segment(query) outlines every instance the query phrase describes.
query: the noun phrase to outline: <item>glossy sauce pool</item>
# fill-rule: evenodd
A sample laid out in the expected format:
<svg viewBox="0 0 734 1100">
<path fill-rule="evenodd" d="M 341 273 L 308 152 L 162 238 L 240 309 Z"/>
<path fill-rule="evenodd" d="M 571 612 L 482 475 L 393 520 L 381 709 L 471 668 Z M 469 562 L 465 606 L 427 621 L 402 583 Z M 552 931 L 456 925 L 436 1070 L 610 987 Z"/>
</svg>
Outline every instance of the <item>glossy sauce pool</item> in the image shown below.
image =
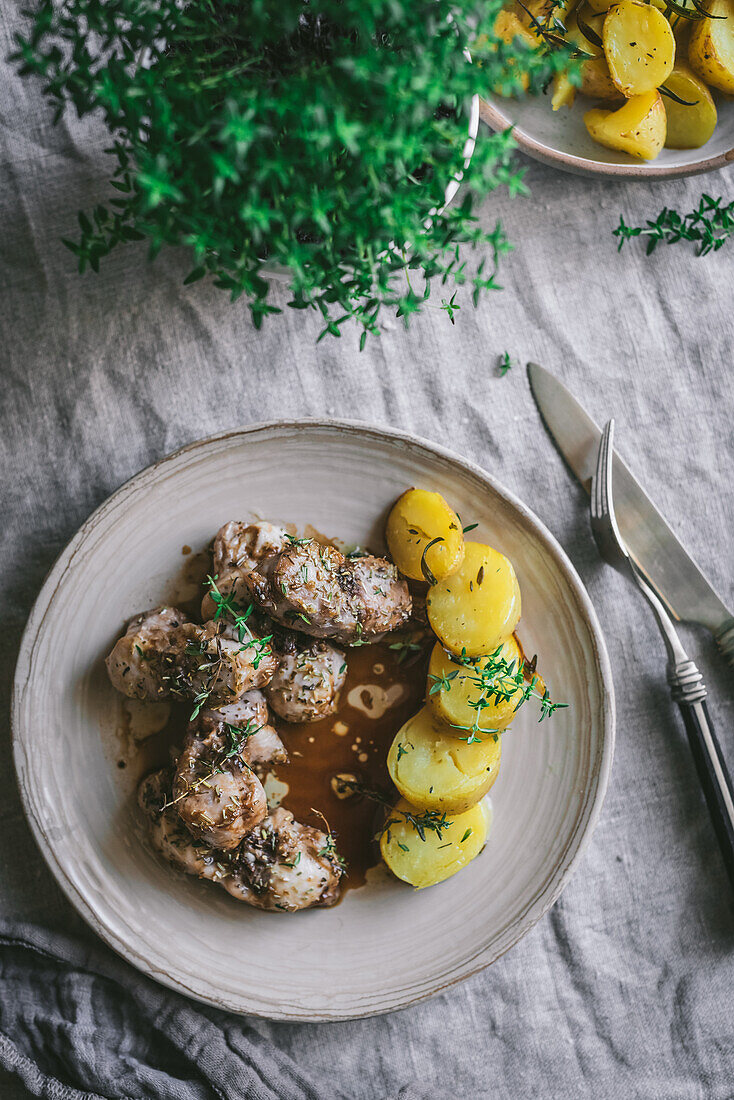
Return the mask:
<svg viewBox="0 0 734 1100">
<path fill-rule="evenodd" d="M 378 807 L 372 799 L 358 796 L 339 798 L 331 784 L 335 775 L 345 775 L 370 788 L 392 789 L 386 769 L 387 752 L 398 730 L 421 706 L 425 691 L 427 655 L 401 663 L 389 645 L 377 643 L 348 650 L 347 680 L 341 691 L 336 713 L 317 722 L 304 724 L 275 723 L 289 753 L 289 763 L 275 768 L 278 781 L 289 785 L 281 804 L 293 812 L 297 820 L 324 828 L 315 810 L 322 814 L 335 837 L 337 849 L 347 864 L 347 874 L 343 882 L 344 890 L 364 885 L 367 870 L 380 861 L 373 840 Z"/>
</svg>

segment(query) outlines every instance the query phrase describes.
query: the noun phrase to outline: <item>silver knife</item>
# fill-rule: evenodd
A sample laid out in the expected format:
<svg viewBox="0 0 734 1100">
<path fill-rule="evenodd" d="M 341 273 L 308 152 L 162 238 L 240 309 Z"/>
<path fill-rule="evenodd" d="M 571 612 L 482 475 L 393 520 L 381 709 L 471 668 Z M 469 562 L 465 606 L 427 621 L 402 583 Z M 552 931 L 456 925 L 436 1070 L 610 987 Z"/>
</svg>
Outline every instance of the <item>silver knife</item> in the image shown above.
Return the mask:
<svg viewBox="0 0 734 1100">
<path fill-rule="evenodd" d="M 620 529 L 632 557 L 648 579 L 675 620 L 701 624 L 711 631 L 726 658 L 734 665 L 734 616 L 693 559 L 688 553 L 628 468 L 615 452 L 614 462 L 615 506 Z M 601 439 L 601 430 L 563 384 L 545 369 L 534 363 L 528 363 L 528 374 L 532 392 L 546 426 L 561 454 L 585 489 L 589 491 Z"/>
</svg>

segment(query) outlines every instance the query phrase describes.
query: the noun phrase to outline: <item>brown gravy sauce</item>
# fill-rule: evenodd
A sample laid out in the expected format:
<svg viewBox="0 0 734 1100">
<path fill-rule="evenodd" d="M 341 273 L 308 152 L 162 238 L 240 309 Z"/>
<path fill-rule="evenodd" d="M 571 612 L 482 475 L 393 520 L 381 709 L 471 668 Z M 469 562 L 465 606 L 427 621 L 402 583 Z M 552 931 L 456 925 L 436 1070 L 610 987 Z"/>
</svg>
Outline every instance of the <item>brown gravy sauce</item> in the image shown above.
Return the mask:
<svg viewBox="0 0 734 1100">
<path fill-rule="evenodd" d="M 348 864 L 343 889 L 355 888 L 364 884 L 367 870 L 380 861 L 373 842 L 377 807 L 372 799 L 356 796 L 339 799 L 332 786 L 332 777 L 341 774 L 353 777 L 364 786 L 384 789 L 389 783 L 386 767 L 387 752 L 398 730 L 421 706 L 425 689 L 427 657 L 401 664 L 388 644 L 377 643 L 349 650 L 347 678 L 335 713 L 317 722 L 304 724 L 275 723 L 289 753 L 289 763 L 276 768 L 277 780 L 287 783 L 289 790 L 282 803 L 301 822 L 323 826 L 316 811 L 323 815 L 336 839 L 337 849 Z"/>
</svg>

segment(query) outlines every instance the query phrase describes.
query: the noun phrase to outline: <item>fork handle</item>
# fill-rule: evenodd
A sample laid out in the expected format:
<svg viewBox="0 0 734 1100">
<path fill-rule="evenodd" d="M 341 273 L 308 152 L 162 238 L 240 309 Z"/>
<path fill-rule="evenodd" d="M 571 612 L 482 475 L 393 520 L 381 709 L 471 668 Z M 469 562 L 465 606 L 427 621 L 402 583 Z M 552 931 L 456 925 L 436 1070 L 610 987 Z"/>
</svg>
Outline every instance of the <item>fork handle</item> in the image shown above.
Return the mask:
<svg viewBox="0 0 734 1100">
<path fill-rule="evenodd" d="M 680 708 L 699 780 L 703 791 L 727 872 L 734 887 L 734 788 L 709 716 L 705 700 L 706 693 L 701 674 L 692 660 L 677 662 L 669 671 L 669 680 L 673 697 Z"/>
</svg>

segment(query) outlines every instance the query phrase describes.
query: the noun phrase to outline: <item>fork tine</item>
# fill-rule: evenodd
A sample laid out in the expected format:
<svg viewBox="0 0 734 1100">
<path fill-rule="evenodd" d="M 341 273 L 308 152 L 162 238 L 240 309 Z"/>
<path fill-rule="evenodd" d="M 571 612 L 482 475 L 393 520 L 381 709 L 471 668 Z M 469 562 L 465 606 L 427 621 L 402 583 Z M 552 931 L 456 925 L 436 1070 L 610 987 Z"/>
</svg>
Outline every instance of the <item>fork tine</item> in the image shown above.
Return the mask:
<svg viewBox="0 0 734 1100">
<path fill-rule="evenodd" d="M 600 517 L 612 516 L 613 512 L 613 496 L 612 485 L 613 463 L 613 439 L 615 422 L 612 417 L 605 426 L 599 452 L 597 466 L 597 480 L 599 492 Z"/>
</svg>

